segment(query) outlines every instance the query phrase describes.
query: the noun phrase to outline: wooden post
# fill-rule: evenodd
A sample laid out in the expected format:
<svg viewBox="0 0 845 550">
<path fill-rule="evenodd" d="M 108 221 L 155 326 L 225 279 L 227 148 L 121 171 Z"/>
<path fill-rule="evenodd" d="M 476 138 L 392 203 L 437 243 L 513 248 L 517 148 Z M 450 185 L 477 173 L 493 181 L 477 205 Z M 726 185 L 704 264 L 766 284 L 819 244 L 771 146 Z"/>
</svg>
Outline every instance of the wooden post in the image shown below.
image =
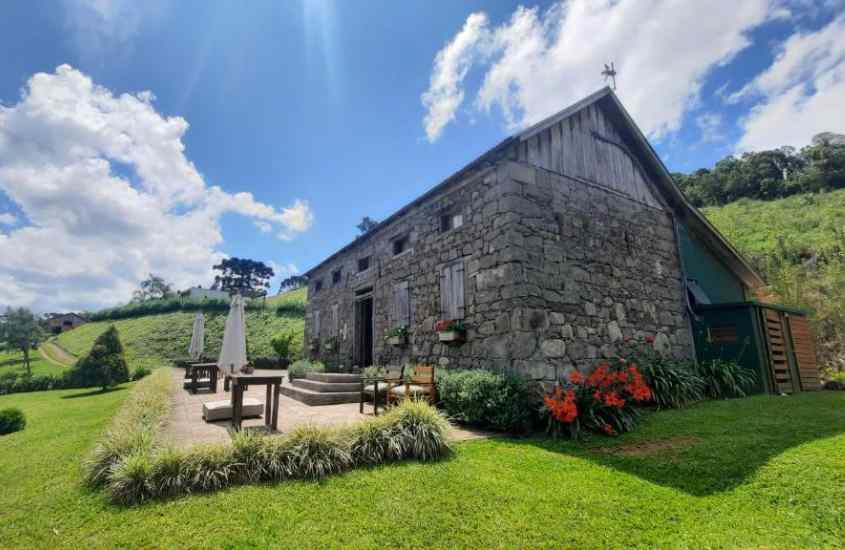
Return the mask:
<svg viewBox="0 0 845 550">
<path fill-rule="evenodd" d="M 274 383 L 273 386 L 273 407 L 271 427 L 272 431 L 277 431 L 278 427 L 278 415 L 280 395 L 280 383 Z"/>
</svg>

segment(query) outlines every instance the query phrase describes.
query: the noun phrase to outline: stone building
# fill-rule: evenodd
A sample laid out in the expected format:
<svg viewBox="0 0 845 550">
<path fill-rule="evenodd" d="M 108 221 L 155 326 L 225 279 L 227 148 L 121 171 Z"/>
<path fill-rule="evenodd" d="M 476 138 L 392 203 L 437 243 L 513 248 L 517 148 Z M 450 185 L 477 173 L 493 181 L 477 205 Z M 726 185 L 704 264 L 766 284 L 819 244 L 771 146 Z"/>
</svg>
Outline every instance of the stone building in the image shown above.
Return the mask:
<svg viewBox="0 0 845 550">
<path fill-rule="evenodd" d="M 50 317 L 47 321 L 49 329 L 52 334 L 59 334 L 73 329 L 86 323 L 87 320 L 81 316 L 75 313 L 67 313 L 63 314 L 56 314 Z"/>
<path fill-rule="evenodd" d="M 571 367 L 586 368 L 627 336 L 653 336 L 656 346 L 684 358 L 694 354 L 691 327 L 692 302 L 743 301 L 763 282 L 731 246 L 686 200 L 655 153 L 610 89 L 605 88 L 555 115 L 507 139 L 310 270 L 306 336 L 312 355 L 331 365 L 362 366 L 373 364 L 429 363 L 445 367 L 515 369 L 533 378 L 551 378 Z M 441 342 L 434 325 L 440 320 L 461 320 L 467 329 L 463 342 Z M 407 342 L 394 345 L 384 337 L 395 327 L 407 327 Z"/>
</svg>

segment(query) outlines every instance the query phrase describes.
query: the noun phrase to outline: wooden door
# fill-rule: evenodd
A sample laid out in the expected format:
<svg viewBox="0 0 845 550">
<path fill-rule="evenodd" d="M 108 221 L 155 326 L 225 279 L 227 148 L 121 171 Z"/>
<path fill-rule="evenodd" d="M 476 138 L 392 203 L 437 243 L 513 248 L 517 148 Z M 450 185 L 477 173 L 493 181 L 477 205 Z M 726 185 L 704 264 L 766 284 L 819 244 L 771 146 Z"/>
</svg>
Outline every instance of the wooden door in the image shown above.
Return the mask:
<svg viewBox="0 0 845 550">
<path fill-rule="evenodd" d="M 800 387 L 792 372 L 789 361 L 785 331 L 783 321 L 779 312 L 768 308 L 761 308 L 761 313 L 768 354 L 769 366 L 772 376 L 775 391 L 782 393 L 791 393 L 800 391 Z"/>
<path fill-rule="evenodd" d="M 795 361 L 800 379 L 800 385 L 803 390 L 817 390 L 821 388 L 816 355 L 815 343 L 808 319 L 804 316 L 786 315 L 787 322 Z"/>
</svg>

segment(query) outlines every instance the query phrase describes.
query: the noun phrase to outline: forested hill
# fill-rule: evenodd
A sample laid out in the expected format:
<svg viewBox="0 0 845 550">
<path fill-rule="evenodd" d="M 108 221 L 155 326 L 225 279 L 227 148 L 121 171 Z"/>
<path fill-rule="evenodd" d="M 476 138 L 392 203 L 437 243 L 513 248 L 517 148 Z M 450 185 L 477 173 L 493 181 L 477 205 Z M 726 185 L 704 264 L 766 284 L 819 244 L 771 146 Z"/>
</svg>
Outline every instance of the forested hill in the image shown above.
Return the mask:
<svg viewBox="0 0 845 550">
<path fill-rule="evenodd" d="M 690 201 L 697 207 L 724 205 L 743 198 L 769 200 L 795 195 L 845 189 L 845 135 L 825 133 L 814 137 L 812 143 L 799 151 L 791 147 L 784 147 L 774 150 L 744 153 L 740 156 L 729 156 L 721 160 L 711 169 L 700 169 L 690 174 L 675 173 L 673 176 Z"/>
</svg>

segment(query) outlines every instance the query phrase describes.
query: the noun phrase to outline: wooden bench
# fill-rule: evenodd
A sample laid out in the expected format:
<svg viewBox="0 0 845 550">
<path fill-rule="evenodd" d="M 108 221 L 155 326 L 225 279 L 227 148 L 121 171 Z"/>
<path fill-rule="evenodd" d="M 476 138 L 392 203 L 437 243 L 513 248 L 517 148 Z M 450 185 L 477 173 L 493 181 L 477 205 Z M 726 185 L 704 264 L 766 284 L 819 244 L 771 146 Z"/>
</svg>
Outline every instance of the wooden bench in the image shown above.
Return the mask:
<svg viewBox="0 0 845 550">
<path fill-rule="evenodd" d="M 403 382 L 404 366 L 400 367 L 388 367 L 384 376 L 370 377 L 366 377 L 362 375 L 360 390 L 361 394 L 359 412 L 363 415 L 365 402 L 373 402 L 373 407 L 374 415 L 378 416 L 378 408 L 380 400 L 383 410 L 388 404 L 388 393 L 391 387 Z"/>
<path fill-rule="evenodd" d="M 414 367 L 409 378 L 397 384 L 392 384 L 388 391 L 388 399 L 389 403 L 394 404 L 408 398 L 415 399 L 424 399 L 433 404 L 436 402 L 435 368 L 432 366 L 424 366 L 420 365 Z"/>
</svg>

